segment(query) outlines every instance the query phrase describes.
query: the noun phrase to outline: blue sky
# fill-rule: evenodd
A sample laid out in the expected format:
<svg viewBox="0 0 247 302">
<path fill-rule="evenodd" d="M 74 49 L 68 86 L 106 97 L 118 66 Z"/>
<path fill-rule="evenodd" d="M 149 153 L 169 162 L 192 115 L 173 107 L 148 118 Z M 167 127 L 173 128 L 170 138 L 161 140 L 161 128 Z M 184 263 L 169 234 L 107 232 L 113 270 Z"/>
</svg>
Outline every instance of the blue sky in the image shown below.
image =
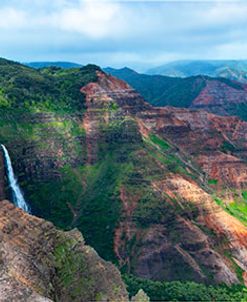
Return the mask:
<svg viewBox="0 0 247 302">
<path fill-rule="evenodd" d="M 199 0 L 195 1 L 157 1 L 103 0 L 99 1 L 89 0 L 0 0 L 0 56 L 20 61 L 59 60 L 73 61 L 84 64 L 89 63 L 95 63 L 101 66 L 111 66 L 118 67 L 129 66 L 141 71 L 154 66 L 170 61 L 184 59 L 247 59 L 247 1 L 218 1 L 214 0 L 206 1 Z"/>
</svg>

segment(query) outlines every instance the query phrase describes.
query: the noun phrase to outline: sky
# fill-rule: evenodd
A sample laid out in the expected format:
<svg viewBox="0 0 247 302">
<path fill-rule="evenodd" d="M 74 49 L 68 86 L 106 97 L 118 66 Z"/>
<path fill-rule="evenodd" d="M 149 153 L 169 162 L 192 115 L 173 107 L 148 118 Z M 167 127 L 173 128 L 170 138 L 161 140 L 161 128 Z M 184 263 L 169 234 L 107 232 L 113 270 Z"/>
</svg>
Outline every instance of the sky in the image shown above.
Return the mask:
<svg viewBox="0 0 247 302">
<path fill-rule="evenodd" d="M 39 61 L 69 61 L 83 64 L 92 63 L 105 67 L 110 66 L 118 68 L 126 66 L 142 71 L 175 60 L 198 59 L 247 59 L 247 0 L 235 1 L 200 0 L 192 1 L 179 0 L 175 1 L 106 0 L 0 0 L 0 56 L 22 62 Z"/>
</svg>

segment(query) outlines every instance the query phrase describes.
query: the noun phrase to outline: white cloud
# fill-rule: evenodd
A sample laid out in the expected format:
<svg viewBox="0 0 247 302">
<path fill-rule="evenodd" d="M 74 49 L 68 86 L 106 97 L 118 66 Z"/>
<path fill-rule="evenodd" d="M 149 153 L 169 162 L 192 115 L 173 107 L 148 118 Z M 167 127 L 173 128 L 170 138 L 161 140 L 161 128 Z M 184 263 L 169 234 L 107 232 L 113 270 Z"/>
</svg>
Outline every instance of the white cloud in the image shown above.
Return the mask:
<svg viewBox="0 0 247 302">
<path fill-rule="evenodd" d="M 7 30 L 13 28 L 20 28 L 26 25 L 26 22 L 27 18 L 26 13 L 20 10 L 17 10 L 11 7 L 5 7 L 1 9 L 0 10 L 0 29 Z"/>
<path fill-rule="evenodd" d="M 0 55 L 10 56 L 15 59 L 26 60 L 49 59 L 62 59 L 75 60 L 87 64 L 85 60 L 103 65 L 109 65 L 114 64 L 118 66 L 131 64 L 131 66 L 144 64 L 157 65 L 167 60 L 193 58 L 231 58 L 244 57 L 244 50 L 246 54 L 247 2 L 231 1 L 220 1 L 214 0 L 204 1 L 198 0 L 191 2 L 183 0 L 177 1 L 170 1 L 108 0 L 0 0 Z"/>
<path fill-rule="evenodd" d="M 213 5 L 211 9 L 207 10 L 204 14 L 204 18 L 206 22 L 212 22 L 213 24 L 226 23 L 237 23 L 241 21 L 246 21 L 247 10 L 247 6 L 246 2 L 232 2 L 228 3 L 220 2 Z"/>
<path fill-rule="evenodd" d="M 118 4 L 109 2 L 104 3 L 100 2 L 84 1 L 80 1 L 79 7 L 70 8 L 68 7 L 59 11 L 54 13 L 51 17 L 51 23 L 61 29 L 67 31 L 77 32 L 88 36 L 94 38 L 101 38 L 107 36 L 115 31 L 118 25 L 116 21 L 116 16 L 119 12 L 120 8 Z"/>
</svg>

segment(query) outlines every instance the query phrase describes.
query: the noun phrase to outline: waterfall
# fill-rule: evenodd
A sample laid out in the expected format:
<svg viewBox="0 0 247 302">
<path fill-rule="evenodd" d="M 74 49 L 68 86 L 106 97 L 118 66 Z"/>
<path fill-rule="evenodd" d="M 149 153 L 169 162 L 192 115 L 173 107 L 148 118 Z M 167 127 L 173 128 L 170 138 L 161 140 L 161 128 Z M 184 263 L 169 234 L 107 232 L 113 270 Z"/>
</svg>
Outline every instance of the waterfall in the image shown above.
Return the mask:
<svg viewBox="0 0 247 302">
<path fill-rule="evenodd" d="M 29 213 L 30 213 L 30 210 L 28 205 L 26 201 L 25 200 L 17 181 L 15 177 L 11 161 L 8 151 L 4 145 L 1 145 L 1 146 L 3 150 L 5 161 L 7 168 L 7 175 L 9 184 L 11 188 L 12 193 L 13 203 L 18 207 Z"/>
</svg>

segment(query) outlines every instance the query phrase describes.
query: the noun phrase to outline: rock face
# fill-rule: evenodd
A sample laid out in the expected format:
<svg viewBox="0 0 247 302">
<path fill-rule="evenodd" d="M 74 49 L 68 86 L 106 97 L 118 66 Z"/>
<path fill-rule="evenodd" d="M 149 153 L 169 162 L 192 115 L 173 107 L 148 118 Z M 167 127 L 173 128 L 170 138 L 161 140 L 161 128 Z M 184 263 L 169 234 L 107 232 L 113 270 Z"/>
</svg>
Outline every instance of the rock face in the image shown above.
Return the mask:
<svg viewBox="0 0 247 302">
<path fill-rule="evenodd" d="M 246 258 L 247 260 L 247 249 L 246 251 L 247 244 L 246 240 L 247 228 L 240 223 L 237 219 L 226 213 L 213 201 L 211 196 L 198 187 L 198 185 L 181 177 L 171 175 L 165 180 L 154 184 L 156 188 L 157 188 L 169 195 L 172 198 L 179 196 L 181 203 L 188 202 L 194 204 L 198 210 L 197 217 L 199 224 L 207 226 L 210 229 L 220 238 L 220 234 L 228 240 L 230 248 L 235 258 L 240 262 L 237 263 L 242 263 L 241 267 L 246 271 L 247 265 Z M 198 258 L 207 265 L 212 265 L 212 269 L 215 269 L 214 274 L 218 275 L 219 279 L 223 279 L 228 280 L 229 283 L 234 283 L 236 281 L 228 269 L 226 264 L 223 264 L 222 260 L 219 254 L 209 249 L 210 243 L 203 244 L 202 242 L 203 236 L 205 240 L 207 240 L 202 234 L 199 229 L 196 232 L 195 225 L 193 227 L 190 221 L 181 221 L 181 225 L 190 226 L 190 230 L 194 233 L 193 238 L 189 236 L 190 231 L 184 231 L 185 236 L 180 242 L 186 247 L 191 246 L 193 251 L 193 241 L 201 244 L 203 246 L 202 250 L 198 249 L 195 255 L 196 260 Z M 198 233 L 197 240 L 195 234 L 197 233 Z"/>
<path fill-rule="evenodd" d="M 150 302 L 150 299 L 149 298 L 141 288 L 136 295 L 136 296 L 133 297 L 131 301 L 132 302 Z"/>
<path fill-rule="evenodd" d="M 246 103 L 247 97 L 247 86 L 243 84 L 235 84 L 240 86 L 238 87 L 234 87 L 230 86 L 223 82 L 215 80 L 211 80 L 206 82 L 206 87 L 202 89 L 200 93 L 193 101 L 190 107 L 193 108 L 198 108 L 206 110 L 217 114 L 224 115 L 237 114 L 236 110 L 239 104 L 243 104 Z"/>
<path fill-rule="evenodd" d="M 204 111 L 196 111 L 184 109 L 177 109 L 169 107 L 170 108 L 162 108 L 155 109 L 140 114 L 140 117 L 147 131 L 154 131 L 162 137 L 167 139 L 177 146 L 180 150 L 185 152 L 199 164 L 209 179 L 216 179 L 219 187 L 230 187 L 240 189 L 244 189 L 247 185 L 247 167 L 246 163 L 247 153 L 247 123 L 235 117 L 222 117 L 211 114 Z"/>
<path fill-rule="evenodd" d="M 104 134 L 102 130 L 102 125 L 108 124 L 112 121 L 121 119 L 123 120 L 125 116 L 136 113 L 144 108 L 151 108 L 151 106 L 144 103 L 140 95 L 127 84 L 111 76 L 107 76 L 101 72 L 97 72 L 98 80 L 96 83 L 91 83 L 81 89 L 81 92 L 86 95 L 86 102 L 87 110 L 83 120 L 83 126 L 86 131 L 87 161 L 90 165 L 96 162 L 98 150 L 97 149 L 98 142 L 103 138 Z M 118 111 L 119 108 L 121 112 Z"/>
<path fill-rule="evenodd" d="M 27 214 L 15 207 L 7 201 L 1 201 L 0 214 L 0 236 L 1 240 L 0 245 L 1 258 L 0 275 L 0 301 L 24 301 L 36 302 L 55 301 L 95 301 L 93 300 L 127 301 L 127 293 L 118 271 L 112 264 L 102 260 L 92 248 L 86 245 L 80 232 L 75 230 L 66 233 L 56 230 L 52 224 L 43 220 Z"/>
<path fill-rule="evenodd" d="M 123 119 L 132 119 L 138 126 L 137 132 L 141 135 L 144 142 L 149 142 L 154 134 L 158 135 L 149 146 L 140 142 L 134 156 L 134 170 L 126 184 L 122 184 L 120 191 L 120 199 L 122 203 L 122 217 L 115 231 L 114 250 L 121 266 L 141 277 L 158 280 L 193 280 L 210 283 L 211 282 L 232 284 L 240 282 L 236 269 L 236 264 L 242 272 L 247 271 L 247 228 L 217 205 L 211 196 L 207 193 L 208 187 L 206 183 L 207 178 L 213 178 L 216 168 L 220 174 L 219 186 L 229 185 L 235 188 L 239 187 L 243 188 L 247 186 L 245 175 L 247 166 L 243 159 L 245 155 L 247 123 L 241 121 L 234 117 L 224 118 L 205 112 L 171 108 L 152 108 L 125 84 L 107 75 L 101 74 L 98 82 L 85 86 L 82 90 L 86 95 L 88 112 L 92 113 L 92 108 L 102 108 L 108 104 L 115 103 L 118 109 L 104 115 L 92 114 L 93 118 L 90 128 L 86 128 L 87 133 L 95 138 L 90 145 L 90 150 L 94 147 L 94 160 L 91 164 L 97 162 L 98 147 L 103 123 L 108 126 L 113 120 L 116 124 Z M 206 166 L 207 160 L 201 161 L 203 155 L 213 158 L 217 164 Z M 235 156 L 228 154 L 228 150 L 223 149 L 229 145 L 235 148 L 232 152 L 239 150 Z M 88 125 L 90 117 L 86 112 L 86 120 Z M 222 158 L 222 162 L 217 162 L 219 154 Z M 232 175 L 241 175 L 241 179 Z M 230 257 L 226 256 L 230 252 Z"/>
</svg>

